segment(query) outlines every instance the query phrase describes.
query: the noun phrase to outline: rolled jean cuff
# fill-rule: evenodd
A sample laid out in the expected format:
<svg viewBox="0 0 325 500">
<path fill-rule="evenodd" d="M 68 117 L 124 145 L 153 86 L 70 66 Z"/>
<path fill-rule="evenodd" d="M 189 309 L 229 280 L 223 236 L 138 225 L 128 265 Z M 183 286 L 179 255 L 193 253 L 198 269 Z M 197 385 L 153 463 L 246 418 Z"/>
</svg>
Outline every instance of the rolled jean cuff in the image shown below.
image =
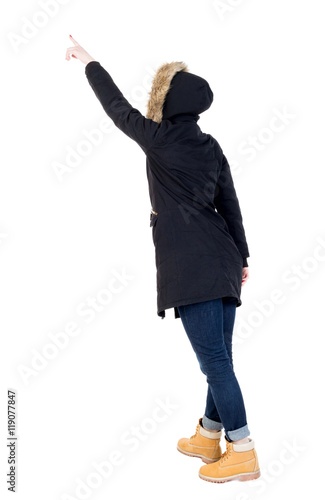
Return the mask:
<svg viewBox="0 0 325 500">
<path fill-rule="evenodd" d="M 204 415 L 202 419 L 202 424 L 205 429 L 213 431 L 218 431 L 223 429 L 223 427 L 222 423 L 214 421 L 210 419 Z"/>
<path fill-rule="evenodd" d="M 248 437 L 250 434 L 250 432 L 247 425 L 244 426 L 238 429 L 232 431 L 228 431 L 225 433 L 227 438 L 231 441 L 235 441 Z"/>
</svg>

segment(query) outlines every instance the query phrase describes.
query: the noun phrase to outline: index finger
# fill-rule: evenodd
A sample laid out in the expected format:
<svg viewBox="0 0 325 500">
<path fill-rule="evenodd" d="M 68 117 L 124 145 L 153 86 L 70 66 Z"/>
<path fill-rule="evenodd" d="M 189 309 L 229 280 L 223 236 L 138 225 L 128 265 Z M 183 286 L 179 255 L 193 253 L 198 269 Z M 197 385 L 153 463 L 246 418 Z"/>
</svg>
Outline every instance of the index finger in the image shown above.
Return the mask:
<svg viewBox="0 0 325 500">
<path fill-rule="evenodd" d="M 71 36 L 73 35 L 69 35 L 70 38 L 74 44 L 75 45 L 81 45 Z"/>
</svg>

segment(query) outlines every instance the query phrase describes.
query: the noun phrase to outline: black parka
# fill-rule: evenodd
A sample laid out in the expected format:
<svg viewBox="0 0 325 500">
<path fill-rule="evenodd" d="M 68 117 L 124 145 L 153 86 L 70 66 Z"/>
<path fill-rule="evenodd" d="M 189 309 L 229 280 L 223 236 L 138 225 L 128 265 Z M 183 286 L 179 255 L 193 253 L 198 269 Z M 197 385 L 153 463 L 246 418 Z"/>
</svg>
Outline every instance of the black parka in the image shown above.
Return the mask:
<svg viewBox="0 0 325 500">
<path fill-rule="evenodd" d="M 224 297 L 236 297 L 237 307 L 241 305 L 242 268 L 247 266 L 248 249 L 241 212 L 228 162 L 217 140 L 210 135 L 202 132 L 197 123 L 200 114 L 211 105 L 213 94 L 207 82 L 198 76 L 191 74 L 183 63 L 172 63 L 162 66 L 154 79 L 146 118 L 128 102 L 107 72 L 97 60 L 86 64 L 85 71 L 88 81 L 107 114 L 119 129 L 135 141 L 145 153 L 149 193 L 151 204 L 150 222 L 155 250 L 157 293 L 157 315 L 164 319 L 166 309 L 174 308 L 175 318 L 179 318 L 178 306 Z"/>
</svg>

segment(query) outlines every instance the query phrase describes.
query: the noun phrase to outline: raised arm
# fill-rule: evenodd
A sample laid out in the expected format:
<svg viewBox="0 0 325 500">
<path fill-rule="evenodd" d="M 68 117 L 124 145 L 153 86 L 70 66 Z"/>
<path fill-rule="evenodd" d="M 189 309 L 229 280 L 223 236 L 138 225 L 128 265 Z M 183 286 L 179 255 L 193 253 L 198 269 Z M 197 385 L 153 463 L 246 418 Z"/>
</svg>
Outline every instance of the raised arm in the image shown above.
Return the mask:
<svg viewBox="0 0 325 500">
<path fill-rule="evenodd" d="M 224 219 L 228 227 L 229 232 L 233 238 L 238 249 L 243 258 L 243 267 L 248 267 L 247 258 L 250 256 L 246 239 L 241 211 L 228 162 L 225 156 L 223 156 L 221 173 L 217 184 L 215 193 L 214 204 L 218 212 Z"/>
<path fill-rule="evenodd" d="M 140 145 L 144 151 L 148 149 L 157 138 L 159 131 L 159 125 L 155 122 L 146 118 L 128 102 L 107 71 L 70 36 L 70 38 L 75 45 L 67 50 L 66 59 L 70 61 L 70 57 L 75 57 L 85 64 L 85 73 L 90 85 L 105 111 L 119 129 Z"/>
</svg>

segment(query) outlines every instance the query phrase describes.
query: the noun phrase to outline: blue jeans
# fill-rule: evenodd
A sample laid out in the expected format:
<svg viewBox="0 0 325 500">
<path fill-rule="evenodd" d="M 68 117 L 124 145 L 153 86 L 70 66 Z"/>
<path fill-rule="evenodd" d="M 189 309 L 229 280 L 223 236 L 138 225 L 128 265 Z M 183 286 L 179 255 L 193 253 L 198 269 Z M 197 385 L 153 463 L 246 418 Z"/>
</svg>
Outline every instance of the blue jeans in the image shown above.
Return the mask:
<svg viewBox="0 0 325 500">
<path fill-rule="evenodd" d="M 215 430 L 224 429 L 226 439 L 231 442 L 247 437 L 250 433 L 247 425 L 245 408 L 242 393 L 233 369 L 232 350 L 232 338 L 236 312 L 236 306 L 237 300 L 231 297 L 226 297 L 177 307 L 183 325 L 200 365 L 200 369 L 207 377 L 208 388 L 205 411 L 202 423 L 206 429 Z"/>
</svg>

